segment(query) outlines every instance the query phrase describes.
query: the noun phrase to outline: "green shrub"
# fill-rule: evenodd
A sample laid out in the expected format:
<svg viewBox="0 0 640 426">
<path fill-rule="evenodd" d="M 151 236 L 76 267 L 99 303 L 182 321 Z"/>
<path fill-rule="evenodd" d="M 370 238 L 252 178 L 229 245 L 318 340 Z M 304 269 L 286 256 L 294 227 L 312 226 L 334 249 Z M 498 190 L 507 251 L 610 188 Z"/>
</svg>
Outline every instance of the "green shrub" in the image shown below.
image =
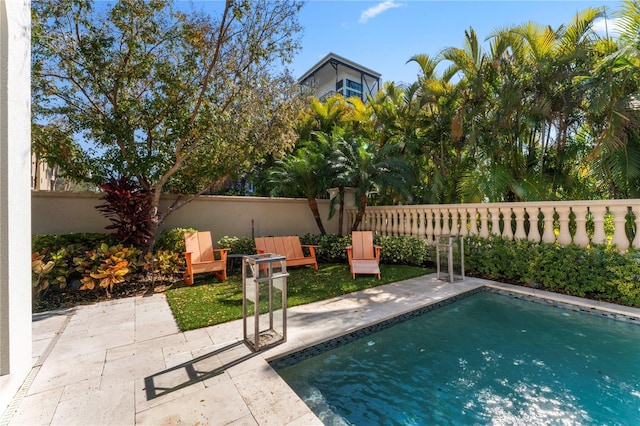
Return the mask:
<svg viewBox="0 0 640 426">
<path fill-rule="evenodd" d="M 335 234 L 327 235 L 321 235 L 307 234 L 301 237 L 301 243 L 307 245 L 316 245 L 316 257 L 319 262 L 328 263 L 343 263 L 347 262 L 347 258 L 346 247 L 351 244 L 351 236 L 345 236 L 341 237 Z"/>
<path fill-rule="evenodd" d="M 611 301 L 632 306 L 640 306 L 640 266 L 637 252 L 620 253 L 613 247 L 606 245 L 595 245 L 585 248 L 574 245 L 561 246 L 553 243 L 543 243 L 539 244 L 525 240 L 512 241 L 505 238 L 494 236 L 489 238 L 471 237 L 465 238 L 465 267 L 468 274 L 494 280 L 503 281 L 591 299 Z"/>
<path fill-rule="evenodd" d="M 112 246 L 119 243 L 117 235 L 110 233 L 73 233 L 61 235 L 34 235 L 32 238 L 32 252 L 41 252 L 46 249 L 50 251 L 57 251 L 62 248 L 65 248 L 71 245 L 79 245 L 88 248 L 98 247 L 103 243 Z"/>
<path fill-rule="evenodd" d="M 197 230 L 193 228 L 173 228 L 162 231 L 156 241 L 154 249 L 157 251 L 167 250 L 172 252 L 183 253 L 186 251 L 184 240 L 184 234 L 187 232 L 197 232 Z"/>
<path fill-rule="evenodd" d="M 424 266 L 430 258 L 429 247 L 426 240 L 415 237 L 391 236 L 374 236 L 374 244 L 381 246 L 381 262 L 389 264 L 397 264 L 419 266 Z M 319 235 L 307 234 L 301 237 L 301 242 L 304 244 L 316 245 L 316 256 L 320 262 L 331 263 L 342 263 L 347 262 L 347 256 L 346 247 L 351 244 L 351 235 L 341 237 L 334 235 Z"/>
<path fill-rule="evenodd" d="M 223 236 L 218 242 L 218 248 L 229 248 L 229 254 L 247 254 L 249 255 L 257 253 L 254 251 L 255 245 L 254 240 L 250 237 L 237 237 Z"/>
<path fill-rule="evenodd" d="M 388 236 L 376 236 L 373 242 L 381 247 L 381 262 L 391 264 L 399 264 L 406 265 L 423 266 L 430 258 L 427 240 L 416 237 Z"/>
</svg>

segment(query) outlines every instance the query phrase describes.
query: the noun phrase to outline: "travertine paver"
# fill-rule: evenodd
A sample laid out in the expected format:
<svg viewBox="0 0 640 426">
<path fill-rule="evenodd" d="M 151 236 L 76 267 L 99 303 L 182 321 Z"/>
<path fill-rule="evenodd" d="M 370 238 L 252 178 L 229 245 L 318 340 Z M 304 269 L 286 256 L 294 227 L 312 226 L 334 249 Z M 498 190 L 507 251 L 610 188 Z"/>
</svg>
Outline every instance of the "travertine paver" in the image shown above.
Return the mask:
<svg viewBox="0 0 640 426">
<path fill-rule="evenodd" d="M 27 425 L 31 426 L 48 425 L 50 424 L 65 387 L 58 387 L 56 388 L 27 396 L 24 398 L 18 411 L 13 417 L 10 424 L 15 425 Z"/>
<path fill-rule="evenodd" d="M 111 380 L 103 378 L 100 388 L 84 395 L 79 395 L 73 398 L 64 400 L 59 403 L 51 423 L 58 425 L 125 425 L 134 423 L 135 406 L 132 396 L 134 392 L 134 380 L 122 380 L 122 376 Z"/>
<path fill-rule="evenodd" d="M 179 398 L 175 398 L 157 406 L 137 413 L 135 423 L 143 425 L 173 425 L 177 424 L 204 425 L 225 425 L 250 415 L 251 413 L 231 380 L 228 378 L 217 382 L 216 386 L 189 393 Z"/>
<path fill-rule="evenodd" d="M 62 354 L 57 353 L 56 357 L 49 357 L 44 363 L 30 387 L 27 394 L 31 395 L 48 390 L 69 385 L 91 378 L 101 376 L 104 364 L 106 350 L 92 352 L 66 357 Z"/>
<path fill-rule="evenodd" d="M 71 311 L 34 315 L 34 365 L 36 374 L 10 425 L 128 424 L 155 425 L 191 424 L 212 425 L 274 425 L 305 426 L 322 424 L 319 420 L 268 364 L 268 360 L 339 335 L 483 285 L 489 285 L 529 294 L 540 294 L 536 290 L 468 278 L 465 282 L 445 283 L 430 275 L 289 309 L 287 342 L 265 351 L 253 354 L 242 341 L 242 321 L 236 321 L 183 333 L 179 331 L 163 294 L 131 298 L 75 308 Z M 611 309 L 640 317 L 640 310 L 545 293 L 545 297 Z"/>
</svg>

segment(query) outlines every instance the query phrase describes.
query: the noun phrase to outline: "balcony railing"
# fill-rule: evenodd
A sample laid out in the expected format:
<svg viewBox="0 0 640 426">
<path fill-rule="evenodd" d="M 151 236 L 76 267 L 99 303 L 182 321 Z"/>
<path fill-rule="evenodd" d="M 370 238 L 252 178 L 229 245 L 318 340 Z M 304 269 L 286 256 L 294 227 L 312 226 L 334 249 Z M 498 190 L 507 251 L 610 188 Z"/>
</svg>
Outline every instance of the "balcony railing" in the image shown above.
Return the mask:
<svg viewBox="0 0 640 426">
<path fill-rule="evenodd" d="M 640 226 L 640 199 L 626 200 L 504 203 L 435 205 L 381 206 L 367 207 L 365 214 L 359 227 L 362 230 L 370 230 L 379 235 L 392 236 L 414 236 L 424 238 L 432 242 L 440 235 L 452 234 L 465 236 L 470 235 L 485 237 L 496 235 L 512 239 L 526 239 L 537 242 L 557 243 L 561 245 L 575 244 L 584 247 L 593 244 L 613 244 L 621 251 L 626 251 L 631 247 L 640 249 L 640 237 L 636 231 Z M 357 211 L 350 208 L 347 212 L 347 223 L 353 225 Z"/>
</svg>

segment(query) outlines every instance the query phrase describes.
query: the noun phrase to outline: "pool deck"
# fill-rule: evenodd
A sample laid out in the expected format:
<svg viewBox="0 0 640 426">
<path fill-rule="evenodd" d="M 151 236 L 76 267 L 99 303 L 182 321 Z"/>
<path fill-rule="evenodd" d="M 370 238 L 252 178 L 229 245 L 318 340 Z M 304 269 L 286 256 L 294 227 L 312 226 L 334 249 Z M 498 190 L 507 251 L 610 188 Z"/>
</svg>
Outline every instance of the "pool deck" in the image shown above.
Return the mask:
<svg viewBox="0 0 640 426">
<path fill-rule="evenodd" d="M 640 320 L 640 310 L 472 278 L 453 283 L 439 281 L 433 274 L 288 309 L 288 342 L 258 353 L 252 353 L 242 341 L 242 320 L 186 332 L 178 329 L 164 294 L 115 300 L 66 310 L 33 315 L 33 369 L 12 403 L 0 418 L 0 425 L 172 425 L 176 424 L 211 425 L 322 425 L 319 420 L 268 364 L 269 360 L 415 309 L 482 286 L 490 286 L 525 295 L 531 295 L 611 312 Z"/>
</svg>

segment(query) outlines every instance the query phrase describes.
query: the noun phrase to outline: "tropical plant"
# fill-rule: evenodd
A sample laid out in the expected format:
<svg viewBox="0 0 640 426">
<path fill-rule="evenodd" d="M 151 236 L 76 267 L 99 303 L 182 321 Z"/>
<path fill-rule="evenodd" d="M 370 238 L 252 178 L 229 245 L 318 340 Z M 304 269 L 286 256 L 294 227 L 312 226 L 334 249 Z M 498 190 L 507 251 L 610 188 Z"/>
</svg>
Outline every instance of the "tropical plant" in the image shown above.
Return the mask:
<svg viewBox="0 0 640 426">
<path fill-rule="evenodd" d="M 138 268 L 137 259 L 141 252 L 133 247 L 125 247 L 121 245 L 110 247 L 106 244 L 103 244 L 95 250 L 87 252 L 86 258 L 76 258 L 77 269 L 83 271 L 83 278 L 80 280 L 82 284 L 79 290 L 93 290 L 99 287 L 104 289 L 108 294 L 113 290 L 114 286 L 125 282 L 130 274 Z"/>
<path fill-rule="evenodd" d="M 125 176 L 118 179 L 111 179 L 106 183 L 102 184 L 101 188 L 104 195 L 100 198 L 106 202 L 95 208 L 113 223 L 104 229 L 115 229 L 120 242 L 125 246 L 132 245 L 142 249 L 146 248 L 152 236 L 148 220 L 151 215 L 151 193 L 134 184 Z"/>
<path fill-rule="evenodd" d="M 370 195 L 378 192 L 384 188 L 392 188 L 401 194 L 406 195 L 411 184 L 412 175 L 406 164 L 398 155 L 398 145 L 390 143 L 380 146 L 362 136 L 349 136 L 348 139 L 340 138 L 337 142 L 337 150 L 332 161 L 338 182 L 343 186 L 354 188 L 357 212 L 351 230 L 357 230 L 363 218 Z"/>
<path fill-rule="evenodd" d="M 330 178 L 330 168 L 320 150 L 314 148 L 312 144 L 306 144 L 296 150 L 294 154 L 277 161 L 274 168 L 270 171 L 269 179 L 273 187 L 272 195 L 293 196 L 303 195 L 307 198 L 308 204 L 319 230 L 322 234 L 326 234 L 316 199 L 326 197 L 326 191 L 329 187 L 328 182 Z"/>
</svg>

